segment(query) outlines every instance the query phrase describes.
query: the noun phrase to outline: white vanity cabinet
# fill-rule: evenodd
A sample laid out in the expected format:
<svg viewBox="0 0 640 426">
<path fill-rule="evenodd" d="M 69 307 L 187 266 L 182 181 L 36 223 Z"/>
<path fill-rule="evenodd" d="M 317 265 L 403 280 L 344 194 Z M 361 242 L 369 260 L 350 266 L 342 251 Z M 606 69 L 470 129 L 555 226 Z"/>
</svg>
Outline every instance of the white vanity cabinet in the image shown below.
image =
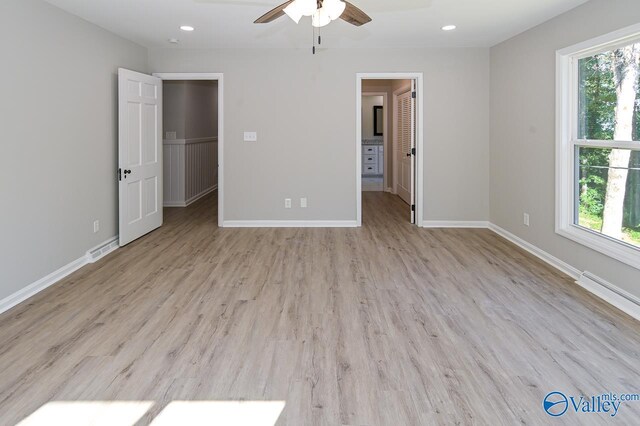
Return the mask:
<svg viewBox="0 0 640 426">
<path fill-rule="evenodd" d="M 362 145 L 362 174 L 367 176 L 372 175 L 382 175 L 384 170 L 384 147 L 381 145 Z"/>
</svg>

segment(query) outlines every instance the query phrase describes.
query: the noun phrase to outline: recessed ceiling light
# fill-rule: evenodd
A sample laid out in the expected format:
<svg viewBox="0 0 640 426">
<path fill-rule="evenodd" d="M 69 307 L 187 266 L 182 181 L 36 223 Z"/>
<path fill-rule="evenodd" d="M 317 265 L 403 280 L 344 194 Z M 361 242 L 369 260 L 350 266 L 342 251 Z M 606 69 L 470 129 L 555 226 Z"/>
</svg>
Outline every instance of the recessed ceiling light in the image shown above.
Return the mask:
<svg viewBox="0 0 640 426">
<path fill-rule="evenodd" d="M 170 38 L 169 40 L 168 38 L 168 42 L 174 44 L 175 44 L 179 43 L 179 39 L 174 38 Z"/>
<path fill-rule="evenodd" d="M 457 28 L 456 25 L 446 25 L 441 28 L 444 31 L 451 31 L 456 29 Z"/>
<path fill-rule="evenodd" d="M 183 31 L 189 32 L 194 31 L 195 28 L 191 26 L 185 25 L 184 25 L 179 28 Z"/>
</svg>

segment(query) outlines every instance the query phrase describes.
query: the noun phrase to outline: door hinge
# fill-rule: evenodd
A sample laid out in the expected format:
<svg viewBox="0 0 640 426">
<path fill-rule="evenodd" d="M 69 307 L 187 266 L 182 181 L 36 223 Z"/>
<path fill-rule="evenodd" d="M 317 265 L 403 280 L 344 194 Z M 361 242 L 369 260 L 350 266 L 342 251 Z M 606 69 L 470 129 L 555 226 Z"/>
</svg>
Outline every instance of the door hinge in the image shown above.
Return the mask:
<svg viewBox="0 0 640 426">
<path fill-rule="evenodd" d="M 411 150 L 411 154 L 415 156 L 416 154 L 416 148 L 412 148 Z"/>
<path fill-rule="evenodd" d="M 120 167 L 118 170 L 118 180 L 121 181 L 122 179 L 122 170 Z"/>
<path fill-rule="evenodd" d="M 417 97 L 417 92 L 415 91 L 413 91 L 411 95 L 413 99 L 416 99 Z"/>
<path fill-rule="evenodd" d="M 414 203 L 412 206 L 411 204 L 411 211 L 414 212 L 415 212 L 415 207 L 416 207 Z"/>
</svg>

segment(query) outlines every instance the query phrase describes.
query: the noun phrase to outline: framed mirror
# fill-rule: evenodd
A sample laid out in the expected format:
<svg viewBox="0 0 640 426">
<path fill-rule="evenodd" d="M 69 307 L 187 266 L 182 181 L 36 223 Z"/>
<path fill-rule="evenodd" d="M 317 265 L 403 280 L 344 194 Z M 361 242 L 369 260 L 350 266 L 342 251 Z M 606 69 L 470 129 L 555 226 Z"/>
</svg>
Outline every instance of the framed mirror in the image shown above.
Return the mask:
<svg viewBox="0 0 640 426">
<path fill-rule="evenodd" d="M 374 106 L 373 108 L 374 120 L 373 119 L 374 127 L 373 132 L 374 136 L 383 136 L 383 106 Z"/>
</svg>

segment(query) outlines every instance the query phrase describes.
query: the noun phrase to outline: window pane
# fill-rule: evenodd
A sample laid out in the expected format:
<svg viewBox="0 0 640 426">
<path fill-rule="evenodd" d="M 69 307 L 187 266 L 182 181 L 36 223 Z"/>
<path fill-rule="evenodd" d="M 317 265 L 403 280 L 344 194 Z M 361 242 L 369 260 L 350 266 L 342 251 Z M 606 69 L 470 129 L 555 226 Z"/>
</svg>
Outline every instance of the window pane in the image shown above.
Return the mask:
<svg viewBox="0 0 640 426">
<path fill-rule="evenodd" d="M 616 49 L 578 60 L 579 62 L 578 139 L 601 140 L 640 141 L 640 42 Z"/>
<path fill-rule="evenodd" d="M 578 201 L 577 225 L 625 242 L 632 245 L 640 247 L 640 151 L 634 151 L 623 149 L 608 149 L 579 147 L 577 156 L 579 175 L 579 183 L 576 188 Z"/>
</svg>

